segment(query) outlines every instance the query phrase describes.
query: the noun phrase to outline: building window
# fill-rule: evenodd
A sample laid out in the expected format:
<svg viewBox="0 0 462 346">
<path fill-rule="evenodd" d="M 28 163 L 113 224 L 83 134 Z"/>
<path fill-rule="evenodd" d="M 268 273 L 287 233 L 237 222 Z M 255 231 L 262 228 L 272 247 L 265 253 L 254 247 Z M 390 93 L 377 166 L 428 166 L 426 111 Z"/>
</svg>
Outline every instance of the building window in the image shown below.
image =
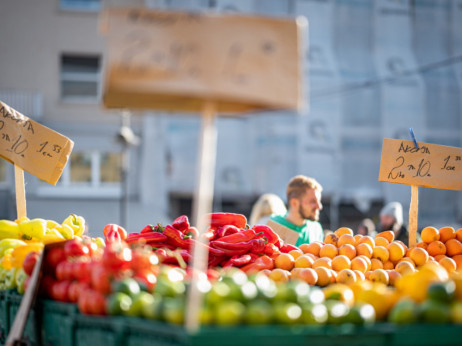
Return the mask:
<svg viewBox="0 0 462 346">
<path fill-rule="evenodd" d="M 98 101 L 100 93 L 100 56 L 89 56 L 61 55 L 61 98 L 66 101 L 85 102 L 94 102 Z"/>
<path fill-rule="evenodd" d="M 90 11 L 99 11 L 101 7 L 101 0 L 60 0 L 60 9 L 65 10 Z"/>
</svg>

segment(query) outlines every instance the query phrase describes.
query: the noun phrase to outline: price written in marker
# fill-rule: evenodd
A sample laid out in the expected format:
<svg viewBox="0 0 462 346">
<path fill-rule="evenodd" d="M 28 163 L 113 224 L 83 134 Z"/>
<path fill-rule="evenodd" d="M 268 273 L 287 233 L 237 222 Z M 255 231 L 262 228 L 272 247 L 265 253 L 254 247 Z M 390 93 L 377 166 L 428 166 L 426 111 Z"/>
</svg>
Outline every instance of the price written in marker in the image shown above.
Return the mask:
<svg viewBox="0 0 462 346">
<path fill-rule="evenodd" d="M 379 181 L 411 185 L 434 188 L 454 190 L 462 190 L 462 181 L 461 177 L 462 169 L 462 149 L 460 148 L 419 142 L 419 147 L 415 148 L 413 141 L 408 141 L 393 139 L 383 139 L 381 163 L 379 177 Z"/>
<path fill-rule="evenodd" d="M 24 170 L 49 183 L 55 185 L 62 173 L 74 144 L 70 139 L 32 120 L 0 101 L 0 156 L 20 167 Z"/>
</svg>

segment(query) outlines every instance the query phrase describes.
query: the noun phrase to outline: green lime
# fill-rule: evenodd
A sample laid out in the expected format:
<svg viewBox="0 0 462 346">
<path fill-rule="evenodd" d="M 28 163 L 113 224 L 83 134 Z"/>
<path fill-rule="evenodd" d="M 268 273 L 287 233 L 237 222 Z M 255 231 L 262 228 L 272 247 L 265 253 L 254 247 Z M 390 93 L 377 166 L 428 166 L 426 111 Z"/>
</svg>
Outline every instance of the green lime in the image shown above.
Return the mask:
<svg viewBox="0 0 462 346">
<path fill-rule="evenodd" d="M 241 290 L 241 286 L 238 285 L 232 281 L 222 282 L 224 281 L 216 281 L 212 286 L 209 292 L 206 293 L 205 297 L 205 301 L 207 304 L 214 305 L 220 304 L 223 300 L 230 300 L 243 301 L 243 294 Z"/>
<path fill-rule="evenodd" d="M 429 323 L 433 323 L 444 324 L 449 322 L 451 313 L 450 305 L 441 302 L 427 299 L 429 300 L 424 301 L 420 306 L 420 316 L 423 322 Z"/>
<path fill-rule="evenodd" d="M 388 321 L 399 324 L 408 324 L 417 322 L 419 318 L 419 305 L 411 299 L 403 299 L 396 303 L 388 315 Z"/>
<path fill-rule="evenodd" d="M 325 303 L 326 306 L 328 311 L 328 323 L 331 324 L 340 324 L 344 322 L 346 317 L 348 314 L 350 309 L 347 304 L 343 302 L 335 300 L 326 300 Z"/>
<path fill-rule="evenodd" d="M 230 326 L 240 324 L 243 320 L 245 312 L 245 305 L 238 301 L 233 301 L 224 301 L 220 304 L 216 305 L 214 308 L 215 324 L 222 326 Z"/>
<path fill-rule="evenodd" d="M 450 307 L 450 318 L 452 323 L 457 324 L 462 324 L 462 301 L 457 301 L 453 303 L 452 303 Z"/>
<path fill-rule="evenodd" d="M 166 322 L 174 324 L 184 324 L 185 308 L 185 304 L 184 297 L 166 297 L 164 301 L 162 312 L 163 317 Z"/>
<path fill-rule="evenodd" d="M 143 308 L 145 305 L 149 305 L 154 300 L 153 296 L 149 293 L 142 291 L 139 294 L 132 298 L 132 303 L 130 307 L 124 314 L 128 316 L 141 317 L 143 316 Z"/>
<path fill-rule="evenodd" d="M 151 295 L 153 299 L 147 299 L 147 301 L 142 307 L 142 316 L 149 319 L 155 320 L 159 320 L 161 319 L 162 305 L 163 301 L 162 298 L 163 297 L 158 294 L 153 294 Z"/>
<path fill-rule="evenodd" d="M 108 296 L 106 302 L 106 310 L 107 314 L 112 315 L 119 315 L 123 314 L 130 309 L 130 307 L 132 304 L 132 300 L 130 296 L 124 293 L 120 292 L 115 292 Z"/>
<path fill-rule="evenodd" d="M 274 303 L 274 313 L 276 322 L 283 324 L 296 324 L 301 322 L 302 318 L 302 308 L 298 304 L 291 302 L 285 302 L 279 301 Z"/>
<path fill-rule="evenodd" d="M 440 282 L 432 284 L 428 287 L 427 293 L 428 299 L 444 303 L 448 303 L 454 300 L 455 296 L 456 284 L 452 281 L 448 281 L 444 282 Z"/>
<path fill-rule="evenodd" d="M 245 301 L 251 301 L 255 299 L 258 295 L 258 290 L 256 284 L 250 281 L 248 281 L 242 285 L 241 288 L 241 292 L 243 297 Z"/>
<path fill-rule="evenodd" d="M 321 325 L 326 323 L 328 319 L 328 314 L 327 307 L 323 304 L 314 304 L 310 302 L 309 303 L 305 303 L 301 305 L 302 309 L 302 323 L 309 325 Z"/>
<path fill-rule="evenodd" d="M 363 325 L 374 324 L 376 315 L 374 307 L 370 304 L 366 303 L 358 303 L 349 309 L 349 311 L 343 320 L 347 323 L 351 323 L 357 325 Z"/>
<path fill-rule="evenodd" d="M 186 286 L 184 282 L 182 281 L 175 281 L 173 282 L 165 278 L 161 279 L 163 280 L 158 280 L 158 281 L 154 290 L 154 292 L 159 294 L 163 297 L 171 297 L 182 296 L 185 294 L 186 290 Z"/>
<path fill-rule="evenodd" d="M 272 321 L 273 317 L 273 306 L 268 302 L 259 298 L 248 303 L 247 308 L 245 312 L 245 322 L 250 325 L 263 325 L 268 324 Z"/>
<path fill-rule="evenodd" d="M 140 293 L 140 288 L 139 284 L 135 279 L 131 278 L 125 278 L 121 280 L 119 280 L 114 282 L 112 288 L 113 292 L 119 292 L 124 293 L 130 296 L 131 297 L 133 297 Z"/>
<path fill-rule="evenodd" d="M 204 305 L 200 308 L 199 315 L 199 320 L 201 325 L 209 325 L 213 323 L 213 318 L 214 318 L 213 314 L 213 310 L 211 306 L 206 304 L 202 304 Z"/>
</svg>

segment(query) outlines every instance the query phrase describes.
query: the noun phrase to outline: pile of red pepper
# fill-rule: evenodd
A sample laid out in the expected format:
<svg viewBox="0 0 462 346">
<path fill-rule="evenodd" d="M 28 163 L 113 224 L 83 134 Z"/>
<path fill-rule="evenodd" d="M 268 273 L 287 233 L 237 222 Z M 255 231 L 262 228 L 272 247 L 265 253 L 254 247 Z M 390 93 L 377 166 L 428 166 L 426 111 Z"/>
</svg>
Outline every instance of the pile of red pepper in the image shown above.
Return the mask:
<svg viewBox="0 0 462 346">
<path fill-rule="evenodd" d="M 174 220 L 173 223 L 164 227 L 160 224 L 155 226 L 147 225 L 138 233 L 129 233 L 125 240 L 129 244 L 141 242 L 151 245 L 161 257 L 166 264 L 179 264 L 178 251 L 184 263 L 190 263 L 192 258 L 191 251 L 194 246 L 204 246 L 208 252 L 208 267 L 239 267 L 246 272 L 274 268 L 273 259 L 283 252 L 288 252 L 297 248 L 284 242 L 268 225 L 256 225 L 249 229 L 245 215 L 230 213 L 211 213 L 209 217 L 210 227 L 201 235 L 196 228 L 191 226 L 187 216 L 183 215 Z M 176 250 L 175 256 L 169 251 L 164 250 Z"/>
</svg>

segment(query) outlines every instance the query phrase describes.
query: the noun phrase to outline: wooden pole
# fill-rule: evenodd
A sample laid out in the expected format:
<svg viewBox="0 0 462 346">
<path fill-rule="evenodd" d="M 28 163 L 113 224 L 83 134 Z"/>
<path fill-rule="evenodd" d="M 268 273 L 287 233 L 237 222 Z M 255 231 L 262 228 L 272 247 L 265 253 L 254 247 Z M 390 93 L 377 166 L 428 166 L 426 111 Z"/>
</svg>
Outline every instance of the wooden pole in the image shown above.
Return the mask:
<svg viewBox="0 0 462 346">
<path fill-rule="evenodd" d="M 15 179 L 16 202 L 17 212 L 17 219 L 20 219 L 22 217 L 27 217 L 26 203 L 25 190 L 24 173 L 23 169 L 16 165 L 14 165 Z"/>
<path fill-rule="evenodd" d="M 411 200 L 409 214 L 409 247 L 413 247 L 416 245 L 417 241 L 418 214 L 418 186 L 416 185 L 412 185 L 411 188 Z"/>
<path fill-rule="evenodd" d="M 211 101 L 206 101 L 204 105 L 199 147 L 199 164 L 197 173 L 196 192 L 193 204 L 193 224 L 197 225 L 200 234 L 207 231 L 209 221 L 204 216 L 212 211 L 214 181 L 216 160 L 217 134 L 215 120 L 216 115 L 215 104 Z M 185 328 L 191 333 L 197 332 L 200 326 L 199 315 L 203 297 L 199 289 L 200 281 L 206 279 L 205 273 L 208 265 L 208 254 L 205 247 L 195 245 L 192 251 L 193 255 L 192 264 L 193 272 L 187 298 L 186 305 Z"/>
</svg>

